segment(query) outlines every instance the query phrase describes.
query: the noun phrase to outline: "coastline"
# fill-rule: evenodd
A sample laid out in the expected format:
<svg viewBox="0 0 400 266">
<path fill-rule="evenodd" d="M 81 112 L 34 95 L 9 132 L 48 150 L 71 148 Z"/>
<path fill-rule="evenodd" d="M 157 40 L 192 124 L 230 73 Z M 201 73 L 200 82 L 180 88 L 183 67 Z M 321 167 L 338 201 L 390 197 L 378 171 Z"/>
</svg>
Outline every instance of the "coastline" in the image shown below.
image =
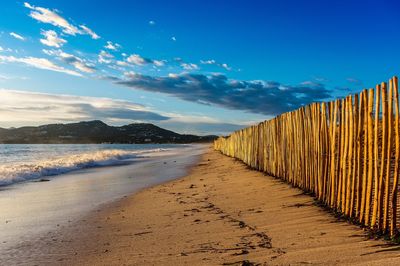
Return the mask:
<svg viewBox="0 0 400 266">
<path fill-rule="evenodd" d="M 26 261 L 42 254 L 41 248 L 47 236 L 69 227 L 90 213 L 139 190 L 181 177 L 186 175 L 188 168 L 195 163 L 206 148 L 204 145 L 191 145 L 171 148 L 166 150 L 155 151 L 147 149 L 145 156 L 136 159 L 127 163 L 112 166 L 92 167 L 54 176 L 47 177 L 48 182 L 37 182 L 36 180 L 21 182 L 6 186 L 0 188 L 0 240 L 0 265 L 8 265 L 25 263 L 27 265 Z"/>
<path fill-rule="evenodd" d="M 369 240 L 365 232 L 358 227 L 338 220 L 314 204 L 313 199 L 290 185 L 256 171 L 250 170 L 240 161 L 224 156 L 210 148 L 184 177 L 145 189 L 112 203 L 105 205 L 76 222 L 46 235 L 27 246 L 41 253 L 20 254 L 24 265 L 113 265 L 222 265 L 242 265 L 245 261 L 270 265 L 338 264 L 387 265 L 395 265 L 398 261 L 398 246 L 391 246 L 383 240 Z"/>
</svg>

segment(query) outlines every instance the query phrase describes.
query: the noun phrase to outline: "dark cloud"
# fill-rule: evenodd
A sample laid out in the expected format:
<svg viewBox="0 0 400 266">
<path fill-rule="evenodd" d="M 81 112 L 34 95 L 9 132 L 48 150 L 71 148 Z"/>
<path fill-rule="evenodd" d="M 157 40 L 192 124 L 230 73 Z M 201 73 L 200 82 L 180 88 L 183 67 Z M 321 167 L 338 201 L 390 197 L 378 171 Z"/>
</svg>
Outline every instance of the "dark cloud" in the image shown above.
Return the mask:
<svg viewBox="0 0 400 266">
<path fill-rule="evenodd" d="M 73 55 L 66 54 L 66 55 L 60 58 L 66 63 L 73 66 L 78 69 L 84 72 L 91 73 L 96 71 L 97 70 L 95 66 L 90 64 L 88 64 L 83 60 Z"/>
<path fill-rule="evenodd" d="M 77 104 L 69 105 L 74 107 L 74 111 L 70 113 L 72 113 L 80 115 L 84 115 L 98 119 L 122 119 L 127 120 L 156 121 L 160 121 L 169 119 L 170 118 L 153 112 L 141 110 L 134 110 L 130 109 L 113 107 L 111 108 L 104 108 L 96 107 L 90 104 L 79 103 Z"/>
<path fill-rule="evenodd" d="M 67 104 L 62 104 L 42 106 L 32 106 L 30 105 L 18 107 L 5 107 L 7 108 L 0 107 L 0 112 L 45 112 L 50 114 L 53 113 L 68 112 L 68 115 L 74 115 L 80 117 L 85 117 L 88 119 L 97 119 L 101 120 L 116 119 L 138 121 L 163 121 L 171 118 L 153 112 L 142 110 L 135 110 L 122 107 L 121 108 L 115 107 L 108 107 L 106 108 L 93 106 L 92 104 L 84 103 L 65 103 Z M 71 120 L 70 116 L 67 118 L 59 117 L 53 117 L 53 119 L 58 120 Z"/>
<path fill-rule="evenodd" d="M 205 104 L 211 104 L 230 109 L 241 110 L 268 115 L 276 115 L 291 110 L 295 109 L 305 104 L 326 99 L 331 97 L 330 91 L 324 85 L 314 82 L 305 82 L 296 86 L 289 86 L 273 81 L 248 81 L 230 80 L 225 75 L 219 74 L 208 76 L 200 74 L 192 74 L 173 75 L 164 77 L 159 77 L 137 74 L 131 75 L 126 79 L 120 79 L 113 77 L 109 78 L 114 82 L 131 88 L 154 92 L 159 92 L 168 94 L 184 100 Z"/>
</svg>

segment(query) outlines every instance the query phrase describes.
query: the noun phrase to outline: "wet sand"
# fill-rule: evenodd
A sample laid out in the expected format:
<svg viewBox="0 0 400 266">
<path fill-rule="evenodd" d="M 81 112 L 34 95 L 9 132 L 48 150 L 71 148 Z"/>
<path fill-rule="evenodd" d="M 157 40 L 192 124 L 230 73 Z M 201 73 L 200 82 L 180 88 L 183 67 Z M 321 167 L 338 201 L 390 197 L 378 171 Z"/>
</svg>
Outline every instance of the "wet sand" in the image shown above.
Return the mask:
<svg viewBox="0 0 400 266">
<path fill-rule="evenodd" d="M 210 149 L 186 177 L 150 188 L 106 206 L 73 224 L 44 236 L 31 244 L 36 250 L 35 255 L 21 254 L 20 259 L 27 265 L 252 265 L 245 262 L 264 265 L 400 265 L 400 247 L 391 245 L 383 240 L 370 240 L 365 232 L 357 226 L 339 220 L 318 206 L 311 197 L 285 183 L 256 171 L 250 170 L 241 162 L 223 155 Z"/>
<path fill-rule="evenodd" d="M 47 182 L 28 181 L 0 188 L 0 265 L 18 264 L 42 254 L 41 248 L 46 241 L 47 236 L 57 232 L 61 228 L 67 228 L 92 212 L 120 199 L 124 196 L 131 195 L 139 190 L 172 180 L 186 175 L 191 166 L 197 162 L 200 156 L 207 147 L 203 145 L 190 145 L 162 151 L 148 153 L 144 158 L 137 158 L 124 164 L 115 166 L 99 167 L 84 169 L 61 175 L 46 177 Z"/>
</svg>

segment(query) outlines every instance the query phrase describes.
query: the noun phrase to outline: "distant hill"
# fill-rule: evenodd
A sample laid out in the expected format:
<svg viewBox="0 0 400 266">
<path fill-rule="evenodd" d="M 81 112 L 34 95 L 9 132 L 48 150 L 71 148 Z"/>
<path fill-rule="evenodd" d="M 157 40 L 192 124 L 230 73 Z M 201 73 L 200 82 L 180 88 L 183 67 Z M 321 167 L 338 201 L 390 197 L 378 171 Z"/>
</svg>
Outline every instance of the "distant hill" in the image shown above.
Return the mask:
<svg viewBox="0 0 400 266">
<path fill-rule="evenodd" d="M 0 128 L 0 143 L 5 144 L 55 144 L 112 143 L 179 143 L 208 142 L 214 140 L 218 136 L 202 136 L 179 134 L 159 127 L 152 124 L 144 123 L 139 123 L 131 124 L 119 127 L 110 126 L 100 121 L 96 120 L 92 121 L 64 124 L 52 124 L 35 127 L 28 127 L 12 128 L 8 129 Z"/>
</svg>

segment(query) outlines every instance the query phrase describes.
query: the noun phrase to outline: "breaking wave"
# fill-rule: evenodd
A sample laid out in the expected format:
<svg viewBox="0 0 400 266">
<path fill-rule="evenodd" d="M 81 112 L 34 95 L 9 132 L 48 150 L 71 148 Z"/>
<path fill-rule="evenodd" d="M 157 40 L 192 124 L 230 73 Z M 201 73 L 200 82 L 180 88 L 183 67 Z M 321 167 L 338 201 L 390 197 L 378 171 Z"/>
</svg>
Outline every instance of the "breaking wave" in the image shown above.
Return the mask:
<svg viewBox="0 0 400 266">
<path fill-rule="evenodd" d="M 167 149 L 158 149 L 131 151 L 123 150 L 103 150 L 79 153 L 71 155 L 72 154 L 57 157 L 41 159 L 36 161 L 28 162 L 10 162 L 0 165 L 0 186 L 10 185 L 14 183 L 37 179 L 38 179 L 48 176 L 54 176 L 82 169 L 94 167 L 109 166 L 122 165 L 132 163 L 135 159 L 149 157 L 159 152 L 168 150 Z"/>
</svg>

